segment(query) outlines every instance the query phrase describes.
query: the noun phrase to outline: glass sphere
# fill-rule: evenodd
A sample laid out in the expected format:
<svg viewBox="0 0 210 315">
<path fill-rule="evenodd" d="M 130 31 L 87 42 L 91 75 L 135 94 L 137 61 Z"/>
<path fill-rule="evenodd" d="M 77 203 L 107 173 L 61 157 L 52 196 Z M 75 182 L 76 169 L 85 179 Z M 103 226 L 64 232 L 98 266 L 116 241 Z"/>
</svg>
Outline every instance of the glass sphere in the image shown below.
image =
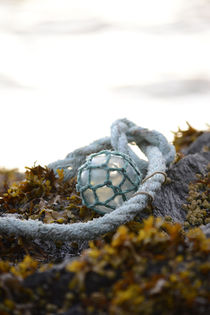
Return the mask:
<svg viewBox="0 0 210 315">
<path fill-rule="evenodd" d="M 125 155 L 125 154 L 107 150 L 106 150 L 93 154 L 88 157 L 86 162 L 78 169 L 77 184 L 77 191 L 80 192 L 84 205 L 102 214 L 108 213 L 119 207 L 122 203 L 130 198 L 138 188 L 141 180 L 141 175 L 136 166 L 129 156 Z"/>
</svg>

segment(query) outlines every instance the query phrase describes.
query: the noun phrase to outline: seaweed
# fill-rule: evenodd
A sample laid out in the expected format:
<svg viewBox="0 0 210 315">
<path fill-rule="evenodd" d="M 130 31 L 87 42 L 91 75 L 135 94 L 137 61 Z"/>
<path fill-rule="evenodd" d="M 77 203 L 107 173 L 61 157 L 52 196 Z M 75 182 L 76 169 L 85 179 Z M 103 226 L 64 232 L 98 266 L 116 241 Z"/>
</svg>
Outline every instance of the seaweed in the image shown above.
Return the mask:
<svg viewBox="0 0 210 315">
<path fill-rule="evenodd" d="M 10 187 L 12 183 L 17 182 L 23 180 L 24 177 L 25 176 L 16 169 L 12 169 L 10 170 L 3 168 L 1 168 L 0 171 L 0 194 L 3 193 L 7 192 L 8 188 Z"/>
<path fill-rule="evenodd" d="M 57 175 L 50 169 L 39 165 L 31 168 L 26 168 L 25 177 L 22 181 L 12 183 L 8 190 L 0 195 L 0 214 L 15 215 L 22 219 L 36 219 L 49 224 L 55 222 L 59 224 L 86 221 L 99 216 L 93 211 L 83 206 L 80 196 L 76 191 L 76 179 L 74 178 L 67 182 L 63 182 L 63 171 L 59 170 Z M 59 242 L 42 242 L 37 239 L 33 240 L 29 240 L 23 237 L 10 236 L 6 235 L 0 235 L 0 246 L 1 258 L 5 260 L 9 260 L 16 263 L 22 260 L 26 254 L 43 262 L 50 262 L 48 261 L 58 262 L 62 260 L 66 255 L 73 256 L 79 255 L 82 249 L 88 246 L 86 242 L 71 242 L 67 243 Z"/>
<path fill-rule="evenodd" d="M 189 188 L 189 194 L 187 199 L 187 203 L 182 206 L 183 208 L 186 212 L 186 217 L 185 226 L 186 228 L 198 226 L 203 225 L 210 223 L 210 164 L 208 164 L 207 168 L 207 172 L 205 175 L 199 174 L 195 175 L 197 176 L 197 180 L 194 182 L 190 183 Z"/>
<path fill-rule="evenodd" d="M 119 227 L 117 231 L 108 233 L 91 242 L 62 242 L 42 241 L 38 239 L 27 239 L 23 237 L 0 235 L 0 315 L 15 314 L 19 315 L 66 314 L 97 314 L 101 315 L 110 314 L 116 315 L 139 314 L 147 315 L 152 314 L 158 315 L 179 314 L 205 314 L 210 311 L 209 303 L 210 299 L 208 274 L 210 270 L 209 256 L 210 250 L 210 241 L 205 235 L 199 226 L 209 224 L 209 165 L 205 174 L 197 174 L 196 180 L 189 184 L 189 193 L 183 206 L 186 212 L 185 223 L 175 223 L 170 216 L 154 217 L 152 204 L 144 210 L 144 219 L 137 216 L 133 221 Z M 64 173 L 62 169 L 58 170 L 56 174 L 49 168 L 38 165 L 26 169 L 25 176 L 13 170 L 0 172 L 0 215 L 13 215 L 25 220 L 30 219 L 38 220 L 48 224 L 55 223 L 62 224 L 78 222 L 85 222 L 101 216 L 83 205 L 79 194 L 76 190 L 76 177 L 68 181 L 63 181 Z M 176 132 L 174 143 L 179 154 L 177 160 L 184 156 L 182 150 L 188 146 L 204 132 L 193 129 L 188 123 L 188 130 Z"/>
<path fill-rule="evenodd" d="M 200 136 L 205 132 L 203 131 L 201 131 L 194 128 L 188 123 L 190 122 L 186 122 L 188 127 L 186 130 L 182 130 L 181 128 L 178 128 L 178 131 L 174 132 L 173 131 L 174 136 L 173 145 L 175 146 L 176 150 L 177 153 L 181 154 L 181 151 L 192 143 Z"/>
<path fill-rule="evenodd" d="M 17 183 L 13 183 L 6 192 L 1 196 L 0 203 L 0 213 L 17 213 L 21 218 L 28 219 L 38 219 L 45 223 L 65 223 L 81 221 L 84 216 L 88 220 L 94 216 L 96 216 L 94 212 L 83 206 L 81 199 L 76 191 L 76 178 L 72 178 L 69 182 L 63 182 L 63 170 L 58 170 L 58 176 L 55 175 L 52 169 L 38 165 L 31 168 L 26 167 L 25 179 Z"/>
<path fill-rule="evenodd" d="M 33 314 L 45 314 L 70 312 L 79 305 L 83 314 L 138 314 L 204 314 L 208 309 L 208 301 L 210 297 L 208 287 L 208 280 L 207 276 L 210 270 L 208 260 L 210 249 L 210 242 L 199 228 L 191 229 L 185 236 L 181 224 L 172 224 L 162 219 L 151 216 L 141 223 L 141 228 L 136 232 L 131 231 L 126 225 L 120 226 L 109 242 L 100 239 L 90 242 L 90 248 L 85 250 L 80 257 L 56 269 L 45 265 L 40 266 L 37 262 L 28 256 L 15 267 L 9 266 L 8 262 L 0 262 L 0 270 L 5 275 L 10 275 L 10 280 L 5 289 L 5 282 L 0 283 L 0 309 L 8 315 L 11 309 L 16 310 L 16 314 L 20 314 L 19 305 L 25 305 L 25 309 Z"/>
</svg>

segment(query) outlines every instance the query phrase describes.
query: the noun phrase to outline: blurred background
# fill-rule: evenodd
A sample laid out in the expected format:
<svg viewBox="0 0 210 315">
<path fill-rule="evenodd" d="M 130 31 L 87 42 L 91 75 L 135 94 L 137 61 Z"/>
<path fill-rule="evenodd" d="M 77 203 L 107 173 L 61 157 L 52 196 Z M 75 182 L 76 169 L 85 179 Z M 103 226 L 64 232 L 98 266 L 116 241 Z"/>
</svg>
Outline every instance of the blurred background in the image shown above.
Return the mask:
<svg viewBox="0 0 210 315">
<path fill-rule="evenodd" d="M 109 136 L 111 123 L 116 119 L 127 117 L 140 126 L 161 131 L 171 142 L 174 137 L 171 131 L 175 131 L 180 127 L 186 129 L 186 120 L 197 129 L 205 129 L 209 119 L 210 105 L 210 0 L 0 0 L 0 134 L 1 138 L 0 159 L 0 166 L 10 168 L 17 167 L 22 171 L 25 166 L 31 166 L 36 162 L 45 165 L 58 159 L 62 159 L 71 151 L 104 136 Z"/>
</svg>

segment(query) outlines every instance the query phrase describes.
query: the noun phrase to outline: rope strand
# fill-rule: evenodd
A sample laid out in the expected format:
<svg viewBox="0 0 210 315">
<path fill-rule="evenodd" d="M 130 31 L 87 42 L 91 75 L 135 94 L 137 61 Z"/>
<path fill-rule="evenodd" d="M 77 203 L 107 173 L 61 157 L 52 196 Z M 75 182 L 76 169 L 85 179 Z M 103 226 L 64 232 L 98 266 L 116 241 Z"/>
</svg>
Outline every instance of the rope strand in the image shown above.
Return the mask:
<svg viewBox="0 0 210 315">
<path fill-rule="evenodd" d="M 134 124 L 126 119 L 115 121 L 111 128 L 111 138 L 105 138 L 97 140 L 88 146 L 77 150 L 67 155 L 66 159 L 55 162 L 48 166 L 56 172 L 57 168 L 64 169 L 65 175 L 64 179 L 67 180 L 75 175 L 79 167 L 84 161 L 87 155 L 106 149 L 120 150 L 129 155 L 134 159 L 140 171 L 147 175 L 151 179 L 140 184 L 136 193 L 129 200 L 125 202 L 118 208 L 102 217 L 94 219 L 85 223 L 61 224 L 45 224 L 36 220 L 22 220 L 9 216 L 0 217 L 0 233 L 4 233 L 33 238 L 39 238 L 45 240 L 59 240 L 63 241 L 76 240 L 87 240 L 94 239 L 103 234 L 114 230 L 119 226 L 133 220 L 135 216 L 143 210 L 147 204 L 148 196 L 154 198 L 156 191 L 161 188 L 162 180 L 162 176 L 151 176 L 155 173 L 165 173 L 167 165 L 172 162 L 175 156 L 175 150 L 173 146 L 167 142 L 166 138 L 160 133 L 135 126 Z M 138 158 L 127 144 L 134 141 L 148 158 L 148 162 Z"/>
</svg>

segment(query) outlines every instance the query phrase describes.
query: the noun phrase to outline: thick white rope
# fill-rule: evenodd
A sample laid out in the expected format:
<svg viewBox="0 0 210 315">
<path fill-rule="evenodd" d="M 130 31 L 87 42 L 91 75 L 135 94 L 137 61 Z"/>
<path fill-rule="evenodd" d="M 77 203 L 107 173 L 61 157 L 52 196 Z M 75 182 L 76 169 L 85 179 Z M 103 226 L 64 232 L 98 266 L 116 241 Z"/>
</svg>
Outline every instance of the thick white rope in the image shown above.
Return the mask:
<svg viewBox="0 0 210 315">
<path fill-rule="evenodd" d="M 70 166 L 72 170 L 67 170 L 67 178 L 75 174 L 76 170 L 84 161 L 84 158 L 91 153 L 106 149 L 110 149 L 110 142 L 115 150 L 128 154 L 133 158 L 141 170 L 145 169 L 145 165 L 147 165 L 147 177 L 156 172 L 165 172 L 168 164 L 173 161 L 175 154 L 175 150 L 173 146 L 169 144 L 163 135 L 155 131 L 150 131 L 136 126 L 130 121 L 125 119 L 116 121 L 112 126 L 111 133 L 111 140 L 108 138 L 101 139 L 84 148 L 79 149 L 68 155 L 66 159 L 50 165 L 55 171 L 58 167 L 66 169 Z M 0 233 L 4 233 L 33 238 L 40 238 L 46 240 L 59 240 L 63 241 L 76 240 L 88 240 L 97 238 L 100 235 L 114 230 L 120 225 L 130 221 L 143 209 L 145 208 L 149 197 L 145 194 L 136 194 L 117 209 L 101 217 L 85 223 L 61 224 L 45 224 L 36 220 L 22 220 L 10 217 L 0 217 Z M 137 192 L 146 192 L 154 198 L 155 192 L 160 189 L 161 185 L 165 178 L 162 174 L 156 174 L 139 186 Z M 139 159 L 133 152 L 128 145 L 128 141 L 131 142 L 135 141 L 148 158 L 148 163 Z"/>
</svg>

